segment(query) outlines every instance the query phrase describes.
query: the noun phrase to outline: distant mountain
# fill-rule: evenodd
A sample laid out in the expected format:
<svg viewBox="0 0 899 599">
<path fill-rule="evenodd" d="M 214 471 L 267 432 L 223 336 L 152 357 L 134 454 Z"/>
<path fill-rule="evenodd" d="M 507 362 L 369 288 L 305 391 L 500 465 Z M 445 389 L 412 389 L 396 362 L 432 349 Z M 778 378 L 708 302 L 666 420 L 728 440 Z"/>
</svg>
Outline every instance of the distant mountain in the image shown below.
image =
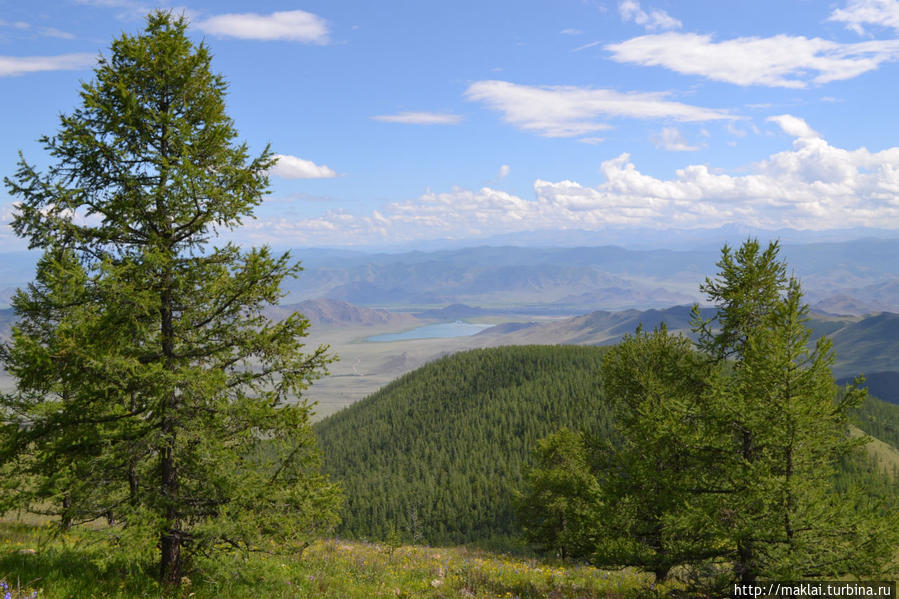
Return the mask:
<svg viewBox="0 0 899 599">
<path fill-rule="evenodd" d="M 649 307 L 647 306 L 661 307 L 695 302 L 697 298 L 693 295 L 670 290 L 661 287 L 635 286 L 625 287 L 613 286 L 573 295 L 568 295 L 552 303 L 557 306 L 566 306 L 575 309 L 586 306 L 603 306 L 612 309 L 636 306 Z"/>
<path fill-rule="evenodd" d="M 706 277 L 714 274 L 723 241 L 700 243 L 689 249 L 674 243 L 679 249 L 631 249 L 607 244 L 616 242 L 614 237 L 593 234 L 582 236 L 580 241 L 594 245 L 574 246 L 560 241 L 555 247 L 532 247 L 539 240 L 531 239 L 528 246 L 487 246 L 395 253 L 340 252 L 327 250 L 298 250 L 293 254 L 303 260 L 305 271 L 298 280 L 287 283 L 293 300 L 315 297 L 328 297 L 361 305 L 421 310 L 421 306 L 462 303 L 490 308 L 550 307 L 571 315 L 590 311 L 657 308 L 703 300 L 697 288 Z M 884 310 L 899 311 L 899 246 L 898 236 L 845 240 L 853 231 L 821 233 L 783 231 L 786 241 L 781 250 L 792 272 L 800 277 L 809 302 L 818 309 L 837 314 L 861 314 Z M 733 228 L 719 231 L 733 245 L 737 245 L 754 231 Z M 660 239 L 658 231 L 652 241 Z"/>
<path fill-rule="evenodd" d="M 865 386 L 868 390 L 869 395 L 890 403 L 899 404 L 899 371 L 888 371 L 886 372 L 870 372 L 865 374 Z M 843 385 L 853 382 L 854 376 L 840 378 L 836 383 Z M 899 428 L 896 433 L 899 434 Z"/>
<path fill-rule="evenodd" d="M 850 377 L 860 373 L 866 374 L 880 372 L 899 371 L 899 313 L 885 312 L 849 323 L 830 333 L 837 359 L 833 372 L 837 378 Z"/>
<path fill-rule="evenodd" d="M 691 306 L 676 306 L 660 310 L 595 311 L 585 315 L 561 319 L 535 325 L 494 327 L 482 331 L 478 336 L 489 340 L 489 345 L 514 344 L 551 344 L 606 345 L 617 343 L 623 335 L 634 332 L 639 324 L 648 331 L 664 322 L 669 329 L 691 336 Z M 899 314 L 885 312 L 867 317 L 836 317 L 814 313 L 808 325 L 812 328 L 812 341 L 825 334 L 832 339 L 836 360 L 833 371 L 836 378 L 851 377 L 860 373 L 883 372 L 899 372 Z M 702 308 L 702 318 L 712 318 L 714 309 Z"/>
<path fill-rule="evenodd" d="M 615 312 L 597 311 L 584 315 L 521 328 L 510 332 L 508 328 L 492 327 L 481 332 L 479 336 L 502 335 L 502 340 L 496 344 L 553 344 L 604 345 L 613 344 L 620 340 L 623 335 L 632 333 L 641 325 L 646 330 L 651 330 L 664 322 L 669 330 L 682 332 L 686 334 L 690 332 L 691 306 L 676 306 L 661 310 L 652 309 L 643 311 L 629 310 Z M 714 314 L 714 310 L 706 308 L 700 311 L 704 318 L 709 318 Z"/>
<path fill-rule="evenodd" d="M 725 242 L 737 243 L 750 236 L 764 241 L 779 239 L 787 243 L 840 242 L 863 238 L 896 238 L 899 234 L 896 230 L 859 227 L 853 228 L 817 231 L 785 228 L 776 230 L 769 230 L 734 223 L 714 228 L 679 229 L 655 229 L 631 227 L 607 227 L 601 230 L 535 230 L 460 239 L 433 239 L 365 248 L 370 252 L 404 252 L 412 250 L 440 251 L 469 247 L 477 245 L 514 246 L 564 247 L 614 244 L 629 249 L 695 249 L 701 247 L 718 248 Z"/>
<path fill-rule="evenodd" d="M 836 293 L 824 297 L 814 302 L 811 306 L 816 312 L 834 315 L 861 315 L 870 314 L 879 311 L 875 305 L 861 300 L 846 293 Z"/>
<path fill-rule="evenodd" d="M 476 317 L 493 314 L 496 314 L 496 311 L 482 308 L 469 306 L 465 304 L 453 304 L 440 309 L 433 309 L 420 312 L 414 313 L 415 317 L 420 319 L 439 320 L 457 320 Z"/>
<path fill-rule="evenodd" d="M 5 309 L 0 309 L 0 342 L 4 342 L 10 339 L 12 326 L 15 321 L 15 316 L 13 308 L 7 308 Z"/>
<path fill-rule="evenodd" d="M 596 310 L 646 309 L 702 301 L 697 285 L 715 272 L 723 241 L 736 246 L 750 234 L 764 240 L 780 237 L 784 240 L 782 254 L 791 269 L 801 280 L 809 302 L 820 310 L 837 314 L 863 314 L 885 310 L 899 312 L 899 236 L 895 231 L 853 230 L 819 232 L 799 231 L 764 231 L 730 225 L 721 229 L 682 231 L 648 231 L 628 230 L 543 232 L 488 240 L 496 245 L 427 251 L 377 252 L 307 248 L 291 251 L 294 258 L 302 261 L 304 271 L 297 280 L 284 281 L 289 303 L 324 297 L 358 305 L 420 311 L 457 302 L 492 309 L 539 309 L 574 315 Z M 33 277 L 37 252 L 0 253 L 0 304 Z"/>
<path fill-rule="evenodd" d="M 346 302 L 324 298 L 319 298 L 298 303 L 278 306 L 267 309 L 266 313 L 269 318 L 280 320 L 295 312 L 299 312 L 305 316 L 313 326 L 330 327 L 363 326 L 389 325 L 398 327 L 405 326 L 414 326 L 421 323 L 414 316 L 404 313 L 398 313 L 358 306 Z"/>
</svg>

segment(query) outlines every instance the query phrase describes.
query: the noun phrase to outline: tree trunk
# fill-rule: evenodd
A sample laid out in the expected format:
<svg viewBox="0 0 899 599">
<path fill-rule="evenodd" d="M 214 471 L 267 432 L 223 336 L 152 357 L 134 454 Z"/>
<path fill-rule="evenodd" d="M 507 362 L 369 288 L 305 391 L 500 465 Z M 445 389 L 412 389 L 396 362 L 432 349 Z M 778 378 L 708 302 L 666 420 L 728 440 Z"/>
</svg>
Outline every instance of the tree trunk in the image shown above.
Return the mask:
<svg viewBox="0 0 899 599">
<path fill-rule="evenodd" d="M 161 492 L 165 505 L 165 528 L 161 534 L 160 545 L 160 577 L 163 584 L 180 585 L 182 565 L 181 556 L 181 534 L 177 502 L 178 494 L 178 480 L 175 459 L 176 437 L 178 422 L 178 398 L 176 389 L 171 389 L 164 400 L 161 427 L 163 442 L 161 457 Z M 176 370 L 174 346 L 173 303 L 171 288 L 171 276 L 167 269 L 165 273 L 161 301 L 161 334 L 162 352 L 166 368 L 171 371 Z"/>
<path fill-rule="evenodd" d="M 71 511 L 71 499 L 69 494 L 66 494 L 63 498 L 62 502 L 62 506 L 61 521 L 60 525 L 62 529 L 68 531 L 71 527 L 72 522 Z"/>
<path fill-rule="evenodd" d="M 751 541 L 746 541 L 738 545 L 738 559 L 734 567 L 736 573 L 739 577 L 741 584 L 754 584 L 757 578 L 757 574 L 755 570 L 753 562 L 754 558 L 754 549 Z"/>
<path fill-rule="evenodd" d="M 752 538 L 739 540 L 737 549 L 738 553 L 738 559 L 734 566 L 735 572 L 739 577 L 741 584 L 750 584 L 754 583 L 757 577 L 756 567 L 754 563 L 755 553 Z M 742 456 L 745 461 L 750 463 L 754 462 L 755 455 L 753 437 L 752 433 L 745 429 L 742 434 Z"/>
<path fill-rule="evenodd" d="M 161 562 L 160 579 L 165 584 L 177 586 L 180 585 L 181 577 L 181 541 L 180 537 L 176 531 L 168 530 L 163 533 L 161 537 Z"/>
</svg>

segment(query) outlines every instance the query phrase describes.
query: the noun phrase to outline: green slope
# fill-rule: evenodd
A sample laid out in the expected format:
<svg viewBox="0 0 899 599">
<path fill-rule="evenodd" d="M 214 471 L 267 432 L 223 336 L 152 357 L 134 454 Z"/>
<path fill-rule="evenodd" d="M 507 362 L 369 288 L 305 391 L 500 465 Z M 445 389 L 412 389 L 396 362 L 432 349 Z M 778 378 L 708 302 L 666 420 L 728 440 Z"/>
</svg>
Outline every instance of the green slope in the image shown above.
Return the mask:
<svg viewBox="0 0 899 599">
<path fill-rule="evenodd" d="M 341 533 L 353 537 L 385 538 L 393 527 L 406 539 L 440 544 L 465 542 L 516 534 L 509 498 L 513 489 L 520 486 L 521 474 L 537 441 L 562 426 L 607 434 L 609 420 L 600 393 L 599 367 L 604 348 L 570 346 L 521 346 L 469 351 L 438 360 L 404 376 L 365 399 L 315 425 L 325 459 L 325 470 L 344 484 L 347 501 Z"/>
<path fill-rule="evenodd" d="M 606 348 L 583 346 L 508 346 L 460 353 L 435 361 L 394 381 L 367 398 L 315 425 L 323 452 L 326 471 L 345 485 L 346 500 L 341 536 L 386 540 L 394 529 L 402 539 L 439 544 L 489 541 L 519 534 L 512 513 L 512 491 L 521 487 L 521 479 L 537 440 L 562 427 L 608 436 L 612 423 L 600 391 L 600 363 Z M 875 470 L 891 472 L 899 441 L 899 406 L 871 399 L 856 413 L 856 426 L 882 441 L 868 448 L 869 457 L 846 461 L 840 478 L 847 484 L 869 478 Z M 877 482 L 877 493 L 895 494 L 894 484 Z"/>
<path fill-rule="evenodd" d="M 832 340 L 837 358 L 833 373 L 839 378 L 848 377 L 861 373 L 899 372 L 899 314 L 884 312 L 876 315 L 867 317 L 857 322 L 851 322 L 829 334 Z"/>
</svg>

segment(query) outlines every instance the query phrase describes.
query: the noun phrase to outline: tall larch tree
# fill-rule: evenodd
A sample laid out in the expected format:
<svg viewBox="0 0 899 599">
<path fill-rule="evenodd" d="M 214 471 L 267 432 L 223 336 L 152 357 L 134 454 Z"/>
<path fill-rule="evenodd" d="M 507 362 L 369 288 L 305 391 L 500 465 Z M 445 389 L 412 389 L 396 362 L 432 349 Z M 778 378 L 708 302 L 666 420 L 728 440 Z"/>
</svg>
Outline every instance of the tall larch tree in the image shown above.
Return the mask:
<svg viewBox="0 0 899 599">
<path fill-rule="evenodd" d="M 17 380 L 16 392 L 2 396 L 0 460 L 17 477 L 5 503 L 59 513 L 63 526 L 106 517 L 123 543 L 159 553 L 161 580 L 178 584 L 186 557 L 225 546 L 242 549 L 292 546 L 336 522 L 340 491 L 318 472 L 319 459 L 302 390 L 323 373 L 329 358 L 324 347 L 303 352 L 308 323 L 299 313 L 275 324 L 262 311 L 281 299 L 280 283 L 300 270 L 287 253 L 276 257 L 267 248 L 244 250 L 230 243 L 216 245 L 217 234 L 239 226 L 263 200 L 274 159 L 268 148 L 253 158 L 225 111 L 226 81 L 211 71 L 209 49 L 188 39 L 186 19 L 155 11 L 139 35 L 121 35 L 99 61 L 93 80 L 82 85 L 80 106 L 61 118 L 57 134 L 40 138 L 52 162 L 44 173 L 22 158 L 17 173 L 5 181 L 10 194 L 18 199 L 13 230 L 43 253 L 34 282 L 13 299 L 19 322 L 2 353 L 3 365 Z"/>
<path fill-rule="evenodd" d="M 696 318 L 697 345 L 711 360 L 727 366 L 727 373 L 709 381 L 704 418 L 721 439 L 729 440 L 730 450 L 712 465 L 730 480 L 721 494 L 696 497 L 694 509 L 684 514 L 684 525 L 715 533 L 733 570 L 735 580 L 749 584 L 761 577 L 791 579 L 852 574 L 875 574 L 890 560 L 895 518 L 878 510 L 857 508 L 866 498 L 838 491 L 834 480 L 839 461 L 856 453 L 866 440 L 850 436 L 849 413 L 864 401 L 864 390 L 850 386 L 839 398 L 831 371 L 834 357 L 829 340 L 824 336 L 812 344 L 808 305 L 804 303 L 799 280 L 789 275 L 776 241 L 763 249 L 757 240 L 746 240 L 737 251 L 723 247 L 718 274 L 699 288 L 719 311 L 712 322 Z"/>
</svg>

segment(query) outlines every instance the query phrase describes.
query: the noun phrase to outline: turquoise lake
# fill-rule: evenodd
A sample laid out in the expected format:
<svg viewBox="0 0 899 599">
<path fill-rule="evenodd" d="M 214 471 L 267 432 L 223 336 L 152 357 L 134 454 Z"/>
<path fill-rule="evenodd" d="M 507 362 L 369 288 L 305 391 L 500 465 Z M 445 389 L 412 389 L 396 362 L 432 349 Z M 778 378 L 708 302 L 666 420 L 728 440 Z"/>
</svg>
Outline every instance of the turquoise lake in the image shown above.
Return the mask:
<svg viewBox="0 0 899 599">
<path fill-rule="evenodd" d="M 373 336 L 366 339 L 369 342 L 385 342 L 431 338 L 445 338 L 467 336 L 472 335 L 492 326 L 491 324 L 477 324 L 467 323 L 459 321 L 448 323 L 441 323 L 421 326 L 410 330 L 398 333 L 382 334 Z"/>
</svg>

